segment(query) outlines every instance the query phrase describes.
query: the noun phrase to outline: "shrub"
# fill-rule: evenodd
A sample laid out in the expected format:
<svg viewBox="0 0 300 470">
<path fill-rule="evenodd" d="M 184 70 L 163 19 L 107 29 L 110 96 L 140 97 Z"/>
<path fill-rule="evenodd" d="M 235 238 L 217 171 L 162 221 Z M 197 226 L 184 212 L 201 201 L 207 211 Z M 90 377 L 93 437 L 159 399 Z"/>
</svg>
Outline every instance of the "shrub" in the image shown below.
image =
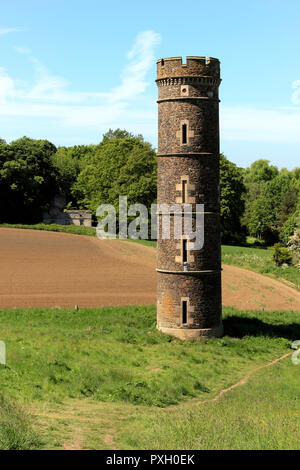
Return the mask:
<svg viewBox="0 0 300 470">
<path fill-rule="evenodd" d="M 279 243 L 276 243 L 273 247 L 273 259 L 275 263 L 277 266 L 281 266 L 284 264 L 290 265 L 292 262 L 292 255 L 289 250 L 289 249 L 283 246 Z"/>
<path fill-rule="evenodd" d="M 290 252 L 294 254 L 296 258 L 296 265 L 300 270 L 300 229 L 299 229 L 295 231 L 294 235 L 290 237 L 288 244 L 288 248 L 290 251 Z"/>
<path fill-rule="evenodd" d="M 280 235 L 280 241 L 284 246 L 288 246 L 288 243 L 290 238 L 294 233 L 296 229 L 297 225 L 297 217 L 296 213 L 293 213 L 287 220 L 284 224 L 281 230 Z"/>
</svg>

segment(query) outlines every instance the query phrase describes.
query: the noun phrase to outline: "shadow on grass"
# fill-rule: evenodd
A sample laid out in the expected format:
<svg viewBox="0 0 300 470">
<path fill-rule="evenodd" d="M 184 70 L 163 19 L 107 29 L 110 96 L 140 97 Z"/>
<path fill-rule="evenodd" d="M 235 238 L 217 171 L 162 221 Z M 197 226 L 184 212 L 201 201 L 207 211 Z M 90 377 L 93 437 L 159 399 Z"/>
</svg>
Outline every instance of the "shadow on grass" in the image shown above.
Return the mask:
<svg viewBox="0 0 300 470">
<path fill-rule="evenodd" d="M 245 318 L 237 316 L 232 316 L 223 320 L 224 331 L 224 335 L 237 338 L 241 338 L 245 336 L 263 336 L 283 338 L 290 340 L 300 339 L 300 323 L 280 324 L 272 324 L 266 323 L 256 318 Z"/>
</svg>

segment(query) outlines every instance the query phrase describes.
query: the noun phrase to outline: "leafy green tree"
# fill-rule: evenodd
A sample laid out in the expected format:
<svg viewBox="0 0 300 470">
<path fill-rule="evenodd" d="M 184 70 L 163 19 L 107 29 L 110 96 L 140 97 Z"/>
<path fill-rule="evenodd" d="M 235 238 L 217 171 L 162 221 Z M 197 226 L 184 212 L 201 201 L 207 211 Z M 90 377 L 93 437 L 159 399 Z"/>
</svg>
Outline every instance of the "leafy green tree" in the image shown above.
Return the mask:
<svg viewBox="0 0 300 470">
<path fill-rule="evenodd" d="M 297 212 L 294 212 L 286 221 L 283 225 L 281 229 L 279 238 L 282 244 L 286 246 L 288 245 L 290 238 L 294 233 L 297 227 Z"/>
<path fill-rule="evenodd" d="M 269 164 L 270 162 L 267 160 L 261 159 L 252 163 L 252 165 L 244 170 L 244 175 L 245 195 L 244 193 L 245 208 L 244 213 L 242 219 L 242 225 L 247 228 L 248 233 L 251 233 L 249 222 L 251 219 L 255 204 L 262 194 L 264 186 L 268 181 L 270 181 L 278 175 L 279 171 L 277 167 Z"/>
<path fill-rule="evenodd" d="M 103 133 L 102 143 L 108 143 L 106 142 L 110 140 L 113 139 L 135 138 L 142 142 L 144 141 L 143 137 L 140 133 L 136 136 L 126 130 L 117 128 L 119 129 L 114 130 L 110 129 L 104 135 Z"/>
<path fill-rule="evenodd" d="M 2 143 L 0 146 L 0 169 L 1 205 L 0 220 L 3 222 L 11 222 L 34 223 L 42 220 L 42 214 L 43 210 L 47 209 L 49 202 L 57 190 L 56 177 L 56 172 L 51 161 L 51 157 L 56 151 L 56 147 L 50 142 L 46 140 L 36 140 L 24 137 L 9 144 Z"/>
<path fill-rule="evenodd" d="M 284 192 L 279 210 L 279 216 L 278 221 L 280 229 L 286 223 L 290 216 L 294 214 L 297 206 L 299 193 L 297 187 L 291 185 L 289 189 L 288 189 Z"/>
<path fill-rule="evenodd" d="M 103 142 L 98 145 L 93 154 L 90 154 L 86 161 L 86 165 L 79 175 L 74 188 L 84 196 L 80 202 L 85 206 L 90 209 L 95 213 L 98 206 L 104 203 L 112 204 L 118 211 L 119 196 L 127 196 L 129 205 L 136 203 L 143 203 L 149 208 L 156 198 L 156 154 L 152 147 L 149 143 L 143 141 L 141 137 L 124 136 L 118 131 L 117 137 L 110 132 L 110 138 L 103 138 Z"/>
<path fill-rule="evenodd" d="M 83 194 L 77 190 L 76 191 L 75 185 L 78 176 L 85 166 L 87 160 L 91 154 L 95 153 L 97 146 L 93 145 L 79 145 L 81 146 L 65 147 L 59 147 L 56 153 L 52 155 L 51 159 L 53 165 L 57 171 L 57 183 L 60 194 L 61 192 L 66 197 L 67 207 L 76 209 L 82 207 L 79 201 L 83 198 Z"/>
<path fill-rule="evenodd" d="M 296 227 L 294 233 L 289 239 L 288 244 L 288 248 L 293 255 L 294 255 L 296 267 L 300 270 L 300 211 L 296 219 Z"/>
<path fill-rule="evenodd" d="M 246 184 L 249 182 L 264 183 L 273 179 L 280 173 L 277 167 L 273 165 L 270 165 L 268 160 L 263 159 L 259 159 L 252 163 L 250 167 L 246 168 L 244 172 L 244 179 Z"/>
<path fill-rule="evenodd" d="M 222 237 L 223 241 L 243 241 L 243 233 L 241 225 L 241 220 L 244 210 L 244 202 L 243 195 L 245 191 L 245 187 L 243 181 L 243 170 L 228 160 L 222 153 L 220 156 L 220 177 L 221 199 L 221 221 Z"/>
<path fill-rule="evenodd" d="M 273 243 L 278 241 L 280 229 L 279 221 L 281 213 L 280 209 L 282 205 L 285 193 L 290 190 L 290 175 L 284 174 L 285 173 L 276 175 L 272 180 L 267 181 L 264 185 L 260 196 L 254 203 L 252 211 L 248 222 L 248 226 L 250 234 L 263 239 L 269 243 Z"/>
</svg>

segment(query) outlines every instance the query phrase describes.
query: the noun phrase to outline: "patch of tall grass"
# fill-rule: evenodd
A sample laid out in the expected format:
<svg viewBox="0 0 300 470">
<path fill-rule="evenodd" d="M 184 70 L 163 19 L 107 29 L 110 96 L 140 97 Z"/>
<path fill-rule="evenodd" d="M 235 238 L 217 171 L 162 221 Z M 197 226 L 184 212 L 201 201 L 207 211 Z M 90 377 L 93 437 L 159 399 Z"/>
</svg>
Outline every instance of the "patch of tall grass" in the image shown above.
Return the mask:
<svg viewBox="0 0 300 470">
<path fill-rule="evenodd" d="M 14 401 L 10 399 L 2 393 L 0 395 L 0 450 L 25 450 L 37 448 L 41 443 L 37 433 L 33 428 L 32 422 L 32 418 L 23 410 L 21 406 Z"/>
</svg>

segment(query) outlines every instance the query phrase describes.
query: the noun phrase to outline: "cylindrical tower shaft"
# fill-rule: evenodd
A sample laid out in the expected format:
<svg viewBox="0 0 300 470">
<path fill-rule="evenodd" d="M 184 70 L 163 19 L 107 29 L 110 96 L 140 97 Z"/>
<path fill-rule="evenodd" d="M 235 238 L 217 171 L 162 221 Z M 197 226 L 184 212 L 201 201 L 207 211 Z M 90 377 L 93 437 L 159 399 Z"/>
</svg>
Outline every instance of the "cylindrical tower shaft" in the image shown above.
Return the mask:
<svg viewBox="0 0 300 470">
<path fill-rule="evenodd" d="M 203 336 L 222 336 L 221 285 L 219 157 L 219 104 L 218 89 L 220 82 L 220 64 L 217 59 L 200 57 L 188 57 L 184 65 L 180 57 L 162 59 L 157 62 L 158 108 L 158 202 L 159 208 L 164 204 L 172 205 L 177 204 L 182 210 L 189 205 L 193 230 L 195 230 L 196 220 L 200 205 L 204 223 L 204 246 L 194 250 L 193 242 L 184 234 L 179 238 L 174 236 L 174 226 L 182 216 L 181 212 L 170 217 L 170 239 L 162 237 L 163 213 L 159 212 L 158 219 L 158 285 L 157 326 L 161 331 L 186 340 Z"/>
</svg>

